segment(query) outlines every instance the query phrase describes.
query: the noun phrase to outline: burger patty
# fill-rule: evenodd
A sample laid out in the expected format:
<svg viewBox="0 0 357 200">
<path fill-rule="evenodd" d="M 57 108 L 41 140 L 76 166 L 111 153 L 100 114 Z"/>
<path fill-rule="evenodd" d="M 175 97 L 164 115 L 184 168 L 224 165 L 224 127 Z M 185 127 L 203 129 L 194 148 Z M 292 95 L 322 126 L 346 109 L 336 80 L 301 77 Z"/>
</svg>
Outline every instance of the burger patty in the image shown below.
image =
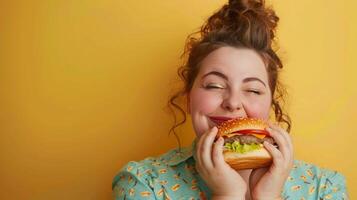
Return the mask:
<svg viewBox="0 0 357 200">
<path fill-rule="evenodd" d="M 241 143 L 242 144 L 250 144 L 254 143 L 259 144 L 264 142 L 265 141 L 269 142 L 269 143 L 274 145 L 275 143 L 272 137 L 266 137 L 262 139 L 256 137 L 251 135 L 237 135 L 232 137 L 226 138 L 224 139 L 224 143 L 234 143 L 232 142 L 237 141 Z"/>
</svg>

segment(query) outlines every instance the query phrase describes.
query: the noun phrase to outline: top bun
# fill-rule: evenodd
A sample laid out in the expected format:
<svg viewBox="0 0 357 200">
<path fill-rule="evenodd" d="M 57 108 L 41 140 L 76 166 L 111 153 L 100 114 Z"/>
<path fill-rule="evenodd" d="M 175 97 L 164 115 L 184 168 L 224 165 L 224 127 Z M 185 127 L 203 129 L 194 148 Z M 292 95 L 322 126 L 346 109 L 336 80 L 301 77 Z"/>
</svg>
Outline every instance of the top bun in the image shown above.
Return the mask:
<svg viewBox="0 0 357 200">
<path fill-rule="evenodd" d="M 218 137 L 230 134 L 233 132 L 241 130 L 250 129 L 261 130 L 265 130 L 268 126 L 269 125 L 265 121 L 261 119 L 251 118 L 239 118 L 230 120 L 224 122 L 218 126 L 218 132 L 217 137 Z"/>
</svg>

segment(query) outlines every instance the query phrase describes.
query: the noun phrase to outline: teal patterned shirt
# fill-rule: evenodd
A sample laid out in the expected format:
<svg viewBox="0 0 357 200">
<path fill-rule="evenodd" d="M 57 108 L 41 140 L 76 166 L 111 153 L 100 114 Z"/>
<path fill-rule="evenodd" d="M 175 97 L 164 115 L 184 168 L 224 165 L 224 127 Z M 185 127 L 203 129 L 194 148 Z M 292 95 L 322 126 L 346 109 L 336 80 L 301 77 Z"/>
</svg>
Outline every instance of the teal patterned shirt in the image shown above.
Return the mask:
<svg viewBox="0 0 357 200">
<path fill-rule="evenodd" d="M 156 157 L 150 157 L 138 162 L 130 162 L 121 169 L 114 179 L 112 185 L 114 199 L 117 200 L 145 199 L 150 200 L 187 200 L 210 199 L 211 195 L 210 190 L 198 173 L 195 168 L 195 161 L 193 157 L 193 146 L 179 150 L 174 149 L 163 155 Z M 323 200 L 327 199 L 338 200 L 344 200 L 348 199 L 344 176 L 336 171 L 320 168 L 312 164 L 301 161 L 295 160 L 290 174 L 285 183 L 282 194 L 283 200 Z"/>
</svg>

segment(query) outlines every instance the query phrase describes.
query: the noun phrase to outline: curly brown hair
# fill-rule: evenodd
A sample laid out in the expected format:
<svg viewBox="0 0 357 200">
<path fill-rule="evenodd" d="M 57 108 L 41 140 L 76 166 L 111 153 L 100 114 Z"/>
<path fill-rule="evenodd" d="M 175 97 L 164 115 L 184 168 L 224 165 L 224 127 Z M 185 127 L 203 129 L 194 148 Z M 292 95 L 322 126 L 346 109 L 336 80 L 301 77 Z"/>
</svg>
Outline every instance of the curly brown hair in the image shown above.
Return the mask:
<svg viewBox="0 0 357 200">
<path fill-rule="evenodd" d="M 285 101 L 285 97 L 287 93 L 285 88 L 281 83 L 278 78 L 279 71 L 284 67 L 274 48 L 275 44 L 275 31 L 279 19 L 273 9 L 266 7 L 264 0 L 229 0 L 229 2 L 209 17 L 199 30 L 191 34 L 187 37 L 184 51 L 181 57 L 185 63 L 179 67 L 177 72 L 183 84 L 181 88 L 169 98 L 168 105 L 174 116 L 174 123 L 169 132 L 174 134 L 181 148 L 180 139 L 176 133 L 175 129 L 186 122 L 187 116 L 186 112 L 180 105 L 187 103 L 185 98 L 180 100 L 180 98 L 185 97 L 190 91 L 197 75 L 200 69 L 200 63 L 208 54 L 219 48 L 228 46 L 230 47 L 251 49 L 258 53 L 264 62 L 267 70 L 269 82 L 269 86 L 272 92 L 272 108 L 274 112 L 276 121 L 285 125 L 285 129 L 289 132 L 291 128 L 291 120 L 288 114 L 282 110 L 282 106 Z M 183 119 L 178 121 L 175 110 L 182 114 Z"/>
</svg>

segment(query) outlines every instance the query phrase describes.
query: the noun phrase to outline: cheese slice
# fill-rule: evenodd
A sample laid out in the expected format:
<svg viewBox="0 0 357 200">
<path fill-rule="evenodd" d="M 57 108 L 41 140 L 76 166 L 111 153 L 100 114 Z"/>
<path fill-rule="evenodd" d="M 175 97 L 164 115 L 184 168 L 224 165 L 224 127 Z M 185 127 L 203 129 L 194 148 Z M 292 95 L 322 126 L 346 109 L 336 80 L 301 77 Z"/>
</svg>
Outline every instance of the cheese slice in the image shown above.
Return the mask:
<svg viewBox="0 0 357 200">
<path fill-rule="evenodd" d="M 224 135 L 228 138 L 233 137 L 239 135 L 243 135 L 241 134 L 236 133 L 234 134 Z"/>
<path fill-rule="evenodd" d="M 262 139 L 266 137 L 265 135 L 257 134 L 251 134 L 258 138 Z"/>
</svg>

